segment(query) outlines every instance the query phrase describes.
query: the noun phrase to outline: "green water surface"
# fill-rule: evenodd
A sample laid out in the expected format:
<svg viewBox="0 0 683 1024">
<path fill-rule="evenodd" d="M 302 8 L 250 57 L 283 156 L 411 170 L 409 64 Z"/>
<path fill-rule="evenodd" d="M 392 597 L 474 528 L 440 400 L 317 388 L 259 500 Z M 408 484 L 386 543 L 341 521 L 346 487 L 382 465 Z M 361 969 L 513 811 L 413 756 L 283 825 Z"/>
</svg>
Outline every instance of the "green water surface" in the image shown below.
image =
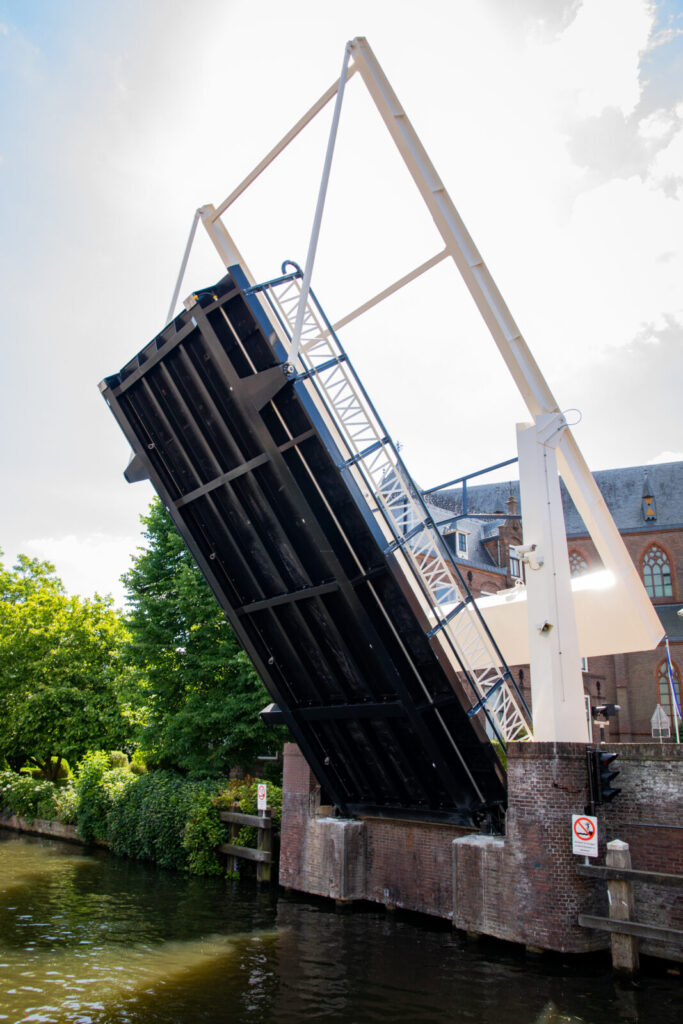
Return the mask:
<svg viewBox="0 0 683 1024">
<path fill-rule="evenodd" d="M 56 841 L 22 837 L 0 830 L 0 1021 L 88 1024 L 168 1024 L 325 1021 L 352 1024 L 389 1020 L 411 1024 L 452 1021 L 498 1024 L 552 1024 L 636 1022 L 643 1024 L 680 1024 L 680 979 L 659 969 L 633 982 L 613 978 L 606 957 L 528 959 L 520 949 L 496 943 L 471 943 L 444 925 L 370 908 L 338 913 L 331 904 L 278 895 L 273 889 L 257 890 L 254 883 L 190 878 Z"/>
</svg>

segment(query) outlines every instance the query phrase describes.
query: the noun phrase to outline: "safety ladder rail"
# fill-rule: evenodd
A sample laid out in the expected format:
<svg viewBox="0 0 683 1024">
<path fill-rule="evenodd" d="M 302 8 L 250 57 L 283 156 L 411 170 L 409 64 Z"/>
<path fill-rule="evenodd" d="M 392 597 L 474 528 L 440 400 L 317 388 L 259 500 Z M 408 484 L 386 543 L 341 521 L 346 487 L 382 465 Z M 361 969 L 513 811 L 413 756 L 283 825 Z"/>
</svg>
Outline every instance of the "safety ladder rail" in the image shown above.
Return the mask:
<svg viewBox="0 0 683 1024">
<path fill-rule="evenodd" d="M 315 390 L 348 457 L 340 468 L 350 473 L 378 506 L 373 511 L 381 514 L 386 542 L 385 553 L 393 552 L 416 583 L 426 617 L 435 621 L 427 636 L 437 636 L 448 646 L 473 693 L 474 702 L 468 713 L 472 716 L 483 711 L 500 743 L 532 739 L 527 706 L 457 566 L 451 559 L 443 539 L 319 303 L 311 291 L 305 310 L 297 359 L 304 370 L 290 369 L 293 380 L 304 380 Z M 290 261 L 282 266 L 282 277 L 250 288 L 249 293 L 261 293 L 287 337 L 291 341 L 301 293 L 301 269 Z M 290 273 L 284 272 L 289 265 L 295 269 Z"/>
</svg>

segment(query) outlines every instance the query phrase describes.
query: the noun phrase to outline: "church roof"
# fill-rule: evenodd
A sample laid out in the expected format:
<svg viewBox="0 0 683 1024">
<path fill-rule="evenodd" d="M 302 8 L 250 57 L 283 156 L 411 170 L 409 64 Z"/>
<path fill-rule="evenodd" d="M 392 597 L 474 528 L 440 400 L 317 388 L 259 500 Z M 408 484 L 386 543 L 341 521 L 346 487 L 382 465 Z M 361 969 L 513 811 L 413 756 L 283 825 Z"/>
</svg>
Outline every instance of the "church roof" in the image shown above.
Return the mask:
<svg viewBox="0 0 683 1024">
<path fill-rule="evenodd" d="M 593 475 L 620 532 L 656 532 L 664 529 L 683 526 L 683 461 L 596 471 Z M 511 494 L 520 501 L 519 481 L 467 486 L 467 512 L 470 517 L 480 513 L 498 513 L 504 518 L 506 511 L 506 502 Z M 585 536 L 588 531 L 561 481 L 561 487 L 567 537 Z M 428 496 L 428 502 L 453 515 L 462 512 L 462 488 L 437 492 Z M 656 501 L 656 519 L 646 522 L 643 517 L 643 489 L 646 473 L 649 487 Z"/>
</svg>

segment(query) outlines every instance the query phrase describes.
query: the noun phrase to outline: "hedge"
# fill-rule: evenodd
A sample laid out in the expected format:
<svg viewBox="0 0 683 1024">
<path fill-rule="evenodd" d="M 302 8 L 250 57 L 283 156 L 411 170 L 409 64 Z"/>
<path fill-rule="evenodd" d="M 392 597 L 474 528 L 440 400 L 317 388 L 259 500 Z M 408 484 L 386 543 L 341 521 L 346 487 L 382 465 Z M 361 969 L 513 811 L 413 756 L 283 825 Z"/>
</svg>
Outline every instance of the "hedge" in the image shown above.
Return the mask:
<svg viewBox="0 0 683 1024">
<path fill-rule="evenodd" d="M 77 825 L 78 834 L 85 842 L 106 841 L 115 855 L 151 861 L 161 866 L 200 875 L 218 875 L 224 870 L 215 850 L 226 838 L 226 830 L 218 815 L 221 809 L 237 806 L 246 813 L 256 813 L 256 791 L 259 780 L 192 779 L 171 771 L 162 770 L 141 774 L 139 765 L 129 763 L 127 757 L 119 752 L 94 751 L 88 754 L 77 766 L 75 780 L 62 785 L 35 779 L 24 773 L 0 772 L 0 807 L 6 815 L 13 813 L 30 821 L 40 818 Z M 269 802 L 276 828 L 280 821 L 282 793 L 278 786 L 268 782 Z M 235 841 L 242 845 L 253 845 L 255 830 L 242 830 Z"/>
</svg>

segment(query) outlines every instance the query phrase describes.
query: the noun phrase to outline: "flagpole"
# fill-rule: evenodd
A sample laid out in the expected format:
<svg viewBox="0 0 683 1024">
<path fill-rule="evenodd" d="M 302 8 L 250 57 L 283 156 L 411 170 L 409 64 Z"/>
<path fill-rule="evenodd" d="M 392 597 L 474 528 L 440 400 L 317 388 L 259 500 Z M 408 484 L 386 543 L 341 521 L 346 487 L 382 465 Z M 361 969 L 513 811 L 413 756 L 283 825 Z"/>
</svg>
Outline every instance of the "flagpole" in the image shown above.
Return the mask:
<svg viewBox="0 0 683 1024">
<path fill-rule="evenodd" d="M 668 636 L 665 636 L 665 640 L 667 664 L 669 683 L 672 700 L 672 710 L 675 728 L 676 738 L 676 743 L 680 745 L 679 720 L 681 717 L 681 711 L 676 694 L 674 684 L 673 670 L 670 652 Z"/>
</svg>

